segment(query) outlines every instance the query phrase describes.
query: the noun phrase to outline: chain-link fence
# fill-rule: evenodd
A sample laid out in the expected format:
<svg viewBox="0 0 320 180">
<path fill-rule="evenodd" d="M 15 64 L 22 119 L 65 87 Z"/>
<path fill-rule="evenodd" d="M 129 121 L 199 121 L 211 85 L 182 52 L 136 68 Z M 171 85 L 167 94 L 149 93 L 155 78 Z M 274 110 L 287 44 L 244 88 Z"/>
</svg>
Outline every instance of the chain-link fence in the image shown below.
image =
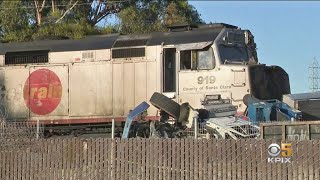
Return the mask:
<svg viewBox="0 0 320 180">
<path fill-rule="evenodd" d="M 218 179 L 269 179 L 267 180 L 285 179 L 289 180 L 296 179 L 319 179 L 320 171 L 320 141 L 305 141 L 283 142 L 271 139 L 267 140 L 260 140 L 248 139 L 242 140 L 188 139 L 128 139 L 124 140 L 118 139 L 81 139 L 74 138 L 70 139 L 44 139 L 38 140 L 36 146 L 17 151 L 0 151 L 0 180 L 23 179 L 55 179 L 59 180 L 64 179 L 85 179 L 100 180 L 127 179 L 131 180 L 140 179 Z"/>
<path fill-rule="evenodd" d="M 37 139 L 43 137 L 43 126 L 40 122 L 24 121 L 15 121 L 10 121 L 0 120 L 0 151 L 8 150 L 15 149 L 13 150 L 21 149 L 32 146 L 32 144 L 30 144 L 30 140 Z"/>
</svg>

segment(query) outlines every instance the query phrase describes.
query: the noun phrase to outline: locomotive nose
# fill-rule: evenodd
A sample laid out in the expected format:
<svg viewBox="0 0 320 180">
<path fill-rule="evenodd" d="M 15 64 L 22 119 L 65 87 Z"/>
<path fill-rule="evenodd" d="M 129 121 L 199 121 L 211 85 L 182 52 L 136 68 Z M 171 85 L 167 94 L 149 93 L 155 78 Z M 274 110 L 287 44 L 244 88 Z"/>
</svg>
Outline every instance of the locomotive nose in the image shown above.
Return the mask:
<svg viewBox="0 0 320 180">
<path fill-rule="evenodd" d="M 278 66 L 253 65 L 249 67 L 249 78 L 250 84 L 251 94 L 255 97 L 262 100 L 273 99 L 277 99 L 281 101 L 282 101 L 282 98 L 283 94 L 290 94 L 290 88 L 289 77 L 285 70 L 282 68 Z"/>
</svg>

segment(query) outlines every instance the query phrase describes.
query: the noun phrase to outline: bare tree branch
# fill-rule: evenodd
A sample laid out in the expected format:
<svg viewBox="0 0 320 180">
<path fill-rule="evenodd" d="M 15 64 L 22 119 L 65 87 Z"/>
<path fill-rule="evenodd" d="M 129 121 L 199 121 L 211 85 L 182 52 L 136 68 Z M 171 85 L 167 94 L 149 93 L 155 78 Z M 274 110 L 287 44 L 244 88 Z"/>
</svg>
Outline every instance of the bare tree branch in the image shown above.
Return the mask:
<svg viewBox="0 0 320 180">
<path fill-rule="evenodd" d="M 54 14 L 55 10 L 55 5 L 54 0 L 51 1 L 52 5 L 52 11 Z"/>
<path fill-rule="evenodd" d="M 40 25 L 39 20 L 40 22 L 39 13 L 40 15 L 38 7 L 36 0 L 35 1 L 36 13 L 37 23 L 38 27 Z"/>
<path fill-rule="evenodd" d="M 56 19 L 55 23 L 57 23 L 63 19 L 69 12 L 70 11 L 75 7 L 78 2 L 78 0 L 64 13 L 57 21 Z"/>
<path fill-rule="evenodd" d="M 46 0 L 43 0 L 42 3 L 41 7 L 39 7 L 38 0 L 34 0 L 35 7 L 36 9 L 37 23 L 38 26 L 41 26 L 42 16 L 42 11 L 45 5 Z"/>
<path fill-rule="evenodd" d="M 96 20 L 95 23 L 97 24 L 98 23 L 108 15 L 113 14 L 111 13 L 107 13 L 103 15 L 104 16 L 98 17 L 100 18 Z"/>
<path fill-rule="evenodd" d="M 46 0 L 43 0 L 41 8 L 41 12 L 42 11 L 45 5 Z"/>
<path fill-rule="evenodd" d="M 69 7 L 71 5 L 73 0 L 70 0 L 69 3 Z"/>
<path fill-rule="evenodd" d="M 93 12 L 94 16 L 94 18 L 95 20 L 98 15 L 101 7 L 101 1 L 99 0 L 98 2 L 97 9 L 96 7 L 94 14 Z"/>
<path fill-rule="evenodd" d="M 95 11 L 93 15 L 93 17 L 92 15 L 90 19 L 89 17 L 89 24 L 91 24 L 93 26 L 100 22 L 103 19 L 107 16 L 114 13 L 118 13 L 119 12 L 121 8 L 117 7 L 119 6 L 115 4 L 110 6 L 111 5 L 106 4 L 103 6 L 102 7 L 99 3 L 99 5 Z M 102 2 L 101 4 L 103 4 Z"/>
</svg>

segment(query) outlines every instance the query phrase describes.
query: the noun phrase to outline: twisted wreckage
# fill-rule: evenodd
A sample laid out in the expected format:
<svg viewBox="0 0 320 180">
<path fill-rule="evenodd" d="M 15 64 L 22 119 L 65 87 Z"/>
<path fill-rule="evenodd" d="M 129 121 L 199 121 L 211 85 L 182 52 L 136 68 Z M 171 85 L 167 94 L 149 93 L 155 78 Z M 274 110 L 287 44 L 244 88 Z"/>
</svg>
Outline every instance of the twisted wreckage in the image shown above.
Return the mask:
<svg viewBox="0 0 320 180">
<path fill-rule="evenodd" d="M 226 99 L 221 99 L 220 95 L 216 96 L 207 96 L 202 103 L 205 108 L 203 109 L 193 109 L 187 102 L 180 105 L 169 98 L 157 92 L 152 95 L 150 102 L 151 104 L 160 109 L 160 113 L 161 117 L 159 122 L 151 121 L 146 121 L 146 111 L 150 106 L 144 101 L 133 110 L 132 110 L 127 119 L 122 138 L 135 137 L 152 138 L 150 137 L 178 138 L 189 137 L 185 130 L 194 126 L 199 126 L 205 131 L 201 131 L 209 138 L 211 137 L 219 139 L 226 139 L 231 138 L 235 139 L 242 138 L 255 138 L 259 136 L 259 128 L 250 122 L 235 116 L 237 108 L 230 103 L 230 100 Z M 138 116 L 137 121 L 131 126 L 132 121 Z M 170 123 L 169 121 L 169 117 L 173 117 L 174 121 Z"/>
</svg>

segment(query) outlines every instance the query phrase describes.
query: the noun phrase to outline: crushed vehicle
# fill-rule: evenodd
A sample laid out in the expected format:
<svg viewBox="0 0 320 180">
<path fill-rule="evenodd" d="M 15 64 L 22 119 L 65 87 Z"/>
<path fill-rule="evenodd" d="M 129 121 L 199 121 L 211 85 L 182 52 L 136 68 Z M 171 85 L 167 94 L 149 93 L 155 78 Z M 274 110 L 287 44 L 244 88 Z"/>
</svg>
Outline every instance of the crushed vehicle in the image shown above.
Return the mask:
<svg viewBox="0 0 320 180">
<path fill-rule="evenodd" d="M 214 96 L 206 96 L 202 103 L 204 109 L 208 111 L 207 116 L 205 121 L 206 123 L 206 129 L 209 135 L 213 136 L 217 139 L 226 139 L 233 138 L 231 139 L 248 138 L 257 138 L 260 132 L 259 127 L 254 125 L 253 123 L 243 119 L 243 118 L 236 116 L 237 107 L 232 105 L 229 99 L 222 99 L 220 95 L 216 95 Z"/>
<path fill-rule="evenodd" d="M 140 114 L 142 113 L 149 108 L 150 105 L 145 102 L 143 102 L 140 104 L 132 110 L 126 119 L 126 124 L 125 122 L 124 130 L 122 136 L 122 138 L 128 138 L 129 134 L 129 129 L 130 131 L 131 124 L 135 117 L 136 117 Z"/>
<path fill-rule="evenodd" d="M 249 122 L 238 117 L 232 116 L 231 117 L 227 117 L 213 118 L 208 119 L 206 123 L 207 130 L 209 134 L 214 136 L 214 138 L 219 139 L 229 139 L 254 138 L 258 138 L 260 135 L 260 131 L 259 127 L 256 126 Z"/>
<path fill-rule="evenodd" d="M 164 95 L 155 92 L 150 99 L 151 104 L 160 109 L 161 115 L 160 121 L 145 121 L 146 115 L 140 117 L 134 124 L 130 131 L 131 137 L 154 138 L 186 138 L 191 136 L 186 131 L 194 128 L 196 126 L 201 128 L 199 135 L 200 136 L 208 138 L 225 139 L 255 138 L 259 137 L 259 128 L 248 121 L 244 120 L 236 115 L 236 107 L 232 105 L 228 99 L 221 99 L 221 95 L 206 97 L 203 103 L 205 108 L 201 109 L 193 109 L 187 102 L 180 105 Z M 174 118 L 171 124 L 170 122 L 170 117 Z M 124 135 L 128 130 L 129 129 L 124 129 Z M 146 105 L 144 111 L 149 107 Z M 175 107 L 175 110 L 171 109 Z M 139 109 L 140 104 L 137 108 Z M 136 108 L 132 111 L 134 112 Z"/>
</svg>

